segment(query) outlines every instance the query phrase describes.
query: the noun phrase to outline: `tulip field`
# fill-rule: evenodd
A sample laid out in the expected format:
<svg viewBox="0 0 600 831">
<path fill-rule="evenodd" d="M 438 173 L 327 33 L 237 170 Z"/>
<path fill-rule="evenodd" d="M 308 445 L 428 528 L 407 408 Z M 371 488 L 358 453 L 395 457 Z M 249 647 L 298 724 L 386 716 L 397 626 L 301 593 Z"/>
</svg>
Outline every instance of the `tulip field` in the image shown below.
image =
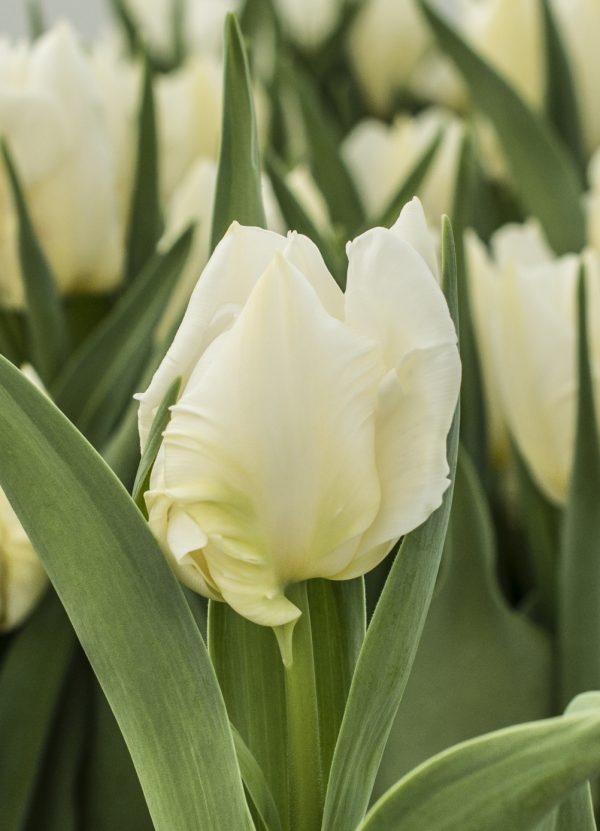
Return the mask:
<svg viewBox="0 0 600 831">
<path fill-rule="evenodd" d="M 600 812 L 600 1 L 591 0 L 95 0 L 71 18 L 66 0 L 13 0 L 26 35 L 0 28 L 0 831 L 597 831 Z"/>
</svg>

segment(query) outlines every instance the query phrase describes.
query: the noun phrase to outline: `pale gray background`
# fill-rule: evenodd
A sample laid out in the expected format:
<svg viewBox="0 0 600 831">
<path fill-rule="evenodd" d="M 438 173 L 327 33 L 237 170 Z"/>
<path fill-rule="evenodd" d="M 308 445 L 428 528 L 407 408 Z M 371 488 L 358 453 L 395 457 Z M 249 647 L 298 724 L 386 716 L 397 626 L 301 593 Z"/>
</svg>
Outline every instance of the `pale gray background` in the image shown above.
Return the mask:
<svg viewBox="0 0 600 831">
<path fill-rule="evenodd" d="M 70 19 L 76 24 L 77 28 L 85 34 L 93 34 L 100 30 L 109 16 L 109 0 L 42 0 L 42 6 L 47 20 L 51 21 L 61 17 L 66 17 Z M 0 0 L 0 34 L 19 35 L 26 33 L 26 0 Z"/>
</svg>

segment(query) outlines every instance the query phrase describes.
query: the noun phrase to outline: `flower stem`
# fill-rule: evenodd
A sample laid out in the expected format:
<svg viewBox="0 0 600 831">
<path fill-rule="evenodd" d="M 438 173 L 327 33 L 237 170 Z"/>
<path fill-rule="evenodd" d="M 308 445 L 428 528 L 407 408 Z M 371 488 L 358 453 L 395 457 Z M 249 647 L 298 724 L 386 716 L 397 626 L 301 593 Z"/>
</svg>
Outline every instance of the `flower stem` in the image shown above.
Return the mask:
<svg viewBox="0 0 600 831">
<path fill-rule="evenodd" d="M 321 757 L 319 723 L 310 613 L 306 583 L 300 583 L 291 587 L 287 593 L 289 598 L 301 611 L 302 615 L 295 627 L 293 635 L 293 661 L 285 670 L 286 704 L 289 755 L 290 831 L 318 831 L 321 826 L 323 806 L 323 780 L 321 768 Z"/>
</svg>

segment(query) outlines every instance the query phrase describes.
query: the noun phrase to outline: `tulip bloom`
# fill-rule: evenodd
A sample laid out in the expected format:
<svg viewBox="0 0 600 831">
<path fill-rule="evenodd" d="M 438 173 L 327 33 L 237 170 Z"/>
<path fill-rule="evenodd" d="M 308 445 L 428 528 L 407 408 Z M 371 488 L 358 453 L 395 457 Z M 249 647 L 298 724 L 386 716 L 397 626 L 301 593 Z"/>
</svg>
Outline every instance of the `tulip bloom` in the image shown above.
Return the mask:
<svg viewBox="0 0 600 831">
<path fill-rule="evenodd" d="M 301 612 L 286 598 L 286 586 L 313 578 L 350 579 L 368 572 L 386 556 L 398 538 L 420 525 L 440 504 L 449 482 L 445 444 L 460 389 L 460 364 L 455 330 L 435 274 L 435 252 L 419 202 L 409 203 L 393 229 L 374 228 L 348 244 L 348 281 L 345 295 L 337 286 L 314 243 L 295 232 L 287 236 L 233 224 L 214 252 L 195 289 L 177 336 L 142 399 L 138 418 L 143 449 L 157 408 L 176 378 L 183 380 L 154 466 L 146 499 L 151 527 L 181 582 L 203 595 L 226 603 L 255 623 L 276 627 L 294 623 Z"/>
<path fill-rule="evenodd" d="M 492 398 L 500 408 L 511 435 L 537 483 L 549 499 L 559 504 L 566 502 L 573 457 L 578 390 L 577 343 L 577 282 L 583 260 L 588 278 L 588 307 L 591 347 L 590 358 L 595 379 L 600 369 L 600 343 L 596 321 L 600 304 L 598 255 L 589 250 L 582 257 L 573 254 L 557 258 L 548 246 L 536 224 L 505 226 L 492 237 L 491 255 L 473 234 L 467 236 L 471 291 L 483 366 Z"/>
<path fill-rule="evenodd" d="M 0 134 L 4 135 L 13 154 L 37 234 L 55 273 L 59 287 L 63 292 L 92 293 L 112 290 L 120 280 L 124 229 L 119 217 L 117 187 L 117 163 L 108 125 L 102 114 L 100 92 L 85 54 L 68 25 L 62 24 L 53 28 L 31 46 L 10 44 L 0 40 Z M 21 307 L 24 300 L 17 246 L 17 228 L 12 199 L 5 172 L 0 170 L 0 304 Z"/>
<path fill-rule="evenodd" d="M 19 625 L 30 613 L 37 604 L 48 583 L 46 573 L 17 517 L 3 491 L 0 489 L 0 632 L 7 631 Z"/>
</svg>

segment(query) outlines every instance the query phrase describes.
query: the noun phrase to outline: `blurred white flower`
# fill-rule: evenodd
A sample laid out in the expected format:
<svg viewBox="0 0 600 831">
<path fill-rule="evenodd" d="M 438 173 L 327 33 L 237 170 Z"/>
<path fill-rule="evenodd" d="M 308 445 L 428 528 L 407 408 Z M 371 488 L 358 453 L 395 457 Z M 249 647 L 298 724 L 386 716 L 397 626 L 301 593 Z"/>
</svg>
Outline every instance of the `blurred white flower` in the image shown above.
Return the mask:
<svg viewBox="0 0 600 831">
<path fill-rule="evenodd" d="M 480 242 L 472 236 L 468 240 L 471 287 L 475 320 L 489 392 L 493 387 L 496 402 L 500 399 L 502 412 L 514 441 L 538 485 L 552 501 L 563 504 L 567 496 L 573 454 L 578 388 L 576 287 L 583 257 L 572 255 L 555 258 L 536 224 L 529 224 L 505 226 L 493 236 L 490 256 Z M 587 273 L 588 305 L 591 344 L 590 355 L 594 378 L 597 412 L 600 413 L 600 385 L 595 380 L 600 377 L 600 328 L 597 323 L 600 312 L 600 272 L 597 254 L 590 250 L 583 255 Z"/>
<path fill-rule="evenodd" d="M 332 34 L 340 20 L 342 9 L 349 4 L 346 0 L 305 0 L 301 2 L 294 0 L 273 0 L 275 8 L 285 31 L 296 43 L 305 48 L 310 49 L 319 46 L 328 36 Z"/>
<path fill-rule="evenodd" d="M 586 147 L 589 152 L 600 145 L 600 108 L 598 104 L 600 97 L 600 58 L 598 52 L 598 44 L 600 40 L 600 4 L 595 0 L 550 0 L 555 13 L 564 42 L 572 71 Z"/>
<path fill-rule="evenodd" d="M 153 470 L 147 500 L 150 524 L 180 580 L 201 594 L 224 601 L 252 621 L 277 628 L 294 622 L 301 613 L 284 595 L 288 584 L 316 577 L 348 579 L 367 572 L 384 558 L 397 539 L 423 522 L 440 503 L 449 482 L 445 442 L 458 396 L 460 368 L 455 331 L 442 293 L 428 264 L 435 256 L 419 204 L 412 204 L 393 229 L 374 228 L 348 245 L 348 286 L 345 296 L 330 275 L 317 248 L 306 238 L 293 233 L 287 237 L 234 223 L 213 254 L 196 287 L 177 336 L 140 404 L 140 435 L 143 448 L 156 410 L 175 377 L 183 382 Z M 408 225 L 425 249 L 416 248 L 404 238 L 403 228 Z"/>
<path fill-rule="evenodd" d="M 389 114 L 393 108 L 394 100 L 400 91 L 410 89 L 438 103 L 450 105 L 460 104 L 464 96 L 463 86 L 451 64 L 438 50 L 415 0 L 365 0 L 352 26 L 348 41 L 348 51 L 352 65 L 372 111 L 380 115 Z M 453 20 L 461 20 L 465 0 L 439 0 L 437 5 Z"/>
<path fill-rule="evenodd" d="M 37 234 L 63 292 L 90 293 L 112 290 L 120 279 L 124 232 L 117 208 L 117 163 L 109 129 L 104 116 L 98 87 L 85 55 L 68 24 L 59 24 L 31 46 L 0 41 L 0 132 L 6 139 L 14 159 Z M 17 307 L 23 305 L 23 289 L 17 251 L 17 222 L 6 175 L 4 169 L 0 173 L 0 303 Z"/>
<path fill-rule="evenodd" d="M 463 125 L 460 119 L 439 108 L 430 108 L 414 117 L 404 115 L 398 116 L 392 125 L 371 118 L 359 123 L 347 137 L 342 146 L 342 155 L 352 175 L 368 216 L 373 219 L 379 216 L 386 207 L 427 147 L 439 132 L 443 133 L 441 145 L 418 192 L 429 222 L 437 226 L 442 214 L 451 213 L 463 135 Z"/>
<path fill-rule="evenodd" d="M 226 14 L 231 11 L 236 11 L 240 5 L 239 0 L 125 0 L 125 4 L 132 17 L 155 56 L 165 61 L 173 60 L 177 36 L 177 26 L 179 25 L 185 51 L 203 54 L 210 53 L 219 54 L 222 49 L 224 25 Z M 183 16 L 180 24 L 176 23 L 176 16 L 179 12 Z"/>
</svg>

